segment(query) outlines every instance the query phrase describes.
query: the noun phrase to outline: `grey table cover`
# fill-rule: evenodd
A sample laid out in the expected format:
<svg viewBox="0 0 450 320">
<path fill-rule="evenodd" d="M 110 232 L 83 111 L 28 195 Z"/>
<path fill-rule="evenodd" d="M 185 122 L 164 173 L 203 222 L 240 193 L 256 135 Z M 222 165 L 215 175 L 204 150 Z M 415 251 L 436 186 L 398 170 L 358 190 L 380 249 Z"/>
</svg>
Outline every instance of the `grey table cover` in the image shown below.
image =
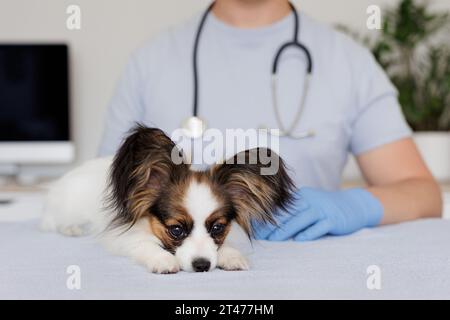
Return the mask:
<svg viewBox="0 0 450 320">
<path fill-rule="evenodd" d="M 0 223 L 0 298 L 7 299 L 207 299 L 384 299 L 404 298 L 409 299 L 425 298 L 450 299 L 450 220 L 430 219 L 364 230 L 349 236 L 341 237 L 329 237 L 310 243 L 280 242 L 255 242 L 242 248 L 249 256 L 251 271 L 231 272 L 216 270 L 206 273 L 181 273 L 170 275 L 154 275 L 126 258 L 110 255 L 92 237 L 78 238 L 69 238 L 56 234 L 41 233 L 37 227 L 38 221 Z M 69 275 L 66 268 L 74 264 L 80 268 L 80 289 L 68 289 L 66 283 Z M 369 289 L 367 285 L 368 267 L 373 265 L 379 270 L 381 289 Z"/>
</svg>

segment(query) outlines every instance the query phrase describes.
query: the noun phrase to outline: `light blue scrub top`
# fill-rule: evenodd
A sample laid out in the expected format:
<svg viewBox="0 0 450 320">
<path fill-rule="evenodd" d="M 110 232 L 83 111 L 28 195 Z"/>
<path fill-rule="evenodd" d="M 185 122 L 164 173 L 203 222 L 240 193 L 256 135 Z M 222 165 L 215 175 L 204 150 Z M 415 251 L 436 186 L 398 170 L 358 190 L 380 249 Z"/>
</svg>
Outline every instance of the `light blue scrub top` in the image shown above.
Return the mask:
<svg viewBox="0 0 450 320">
<path fill-rule="evenodd" d="M 302 13 L 300 17 L 300 40 L 310 50 L 313 61 L 313 73 L 303 115 L 297 127 L 297 131 L 312 129 L 317 133 L 314 137 L 298 140 L 286 137 L 281 138 L 279 152 L 291 170 L 291 174 L 298 186 L 311 186 L 332 190 L 339 189 L 342 172 L 349 154 L 359 155 L 385 144 L 410 136 L 411 132 L 403 117 L 398 103 L 396 90 L 369 51 L 354 42 L 346 36 L 314 20 Z M 224 24 L 211 13 L 207 19 L 199 45 L 199 115 L 207 120 L 208 126 L 222 130 L 229 128 L 259 128 L 262 124 L 272 128 L 278 128 L 273 109 L 271 89 L 271 68 L 275 53 L 281 44 L 293 38 L 293 14 L 269 26 L 255 29 L 240 29 Z M 108 110 L 104 133 L 99 151 L 100 155 L 107 155 L 115 152 L 127 131 L 137 122 L 161 128 L 170 135 L 192 112 L 193 91 L 192 54 L 194 38 L 200 17 L 198 15 L 186 23 L 163 33 L 133 54 L 119 83 Z M 305 59 L 302 53 L 294 49 L 290 49 L 281 56 L 279 67 L 279 107 L 286 127 L 290 123 L 299 105 L 305 72 Z"/>
</svg>

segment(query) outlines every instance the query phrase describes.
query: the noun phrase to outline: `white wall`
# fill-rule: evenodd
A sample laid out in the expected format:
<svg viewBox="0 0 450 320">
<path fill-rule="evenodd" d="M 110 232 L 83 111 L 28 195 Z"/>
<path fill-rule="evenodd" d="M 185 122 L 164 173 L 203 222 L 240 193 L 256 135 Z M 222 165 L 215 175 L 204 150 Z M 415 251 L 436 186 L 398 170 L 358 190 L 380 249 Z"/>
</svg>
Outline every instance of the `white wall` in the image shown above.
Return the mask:
<svg viewBox="0 0 450 320">
<path fill-rule="evenodd" d="M 73 110 L 72 119 L 73 135 L 77 148 L 79 161 L 94 157 L 100 138 L 103 126 L 103 115 L 117 80 L 130 52 L 160 30 L 186 19 L 206 6 L 209 0 L 48 0 L 0 0 L 0 42 L 21 41 L 47 41 L 51 42 L 60 41 L 68 42 L 71 48 L 72 94 L 72 104 Z M 299 0 L 294 2 L 298 7 L 317 19 L 326 23 L 342 23 L 365 32 L 366 8 L 371 4 L 384 5 L 395 2 L 391 0 Z M 66 27 L 66 7 L 71 4 L 80 5 L 82 12 L 82 29 L 78 31 L 69 31 Z M 450 0 L 435 0 L 435 7 L 450 9 Z"/>
</svg>

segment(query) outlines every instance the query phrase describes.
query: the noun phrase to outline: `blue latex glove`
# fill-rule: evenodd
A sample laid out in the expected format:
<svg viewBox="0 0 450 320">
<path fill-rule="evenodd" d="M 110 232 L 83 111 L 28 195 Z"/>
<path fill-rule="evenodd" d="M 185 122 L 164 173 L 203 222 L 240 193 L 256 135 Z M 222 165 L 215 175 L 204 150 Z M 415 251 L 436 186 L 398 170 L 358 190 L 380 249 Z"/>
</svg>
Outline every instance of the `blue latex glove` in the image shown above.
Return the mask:
<svg viewBox="0 0 450 320">
<path fill-rule="evenodd" d="M 263 225 L 255 224 L 255 238 L 260 240 L 283 241 L 293 238 L 297 241 L 310 241 L 321 237 L 327 234 L 336 235 L 342 235 L 349 234 L 366 227 L 372 227 L 379 224 L 383 215 L 383 208 L 379 200 L 367 191 L 363 189 L 352 189 L 341 191 L 330 192 L 312 188 L 305 188 L 300 189 L 295 195 L 295 200 L 288 213 L 284 213 L 276 219 L 278 226 L 270 224 Z"/>
</svg>

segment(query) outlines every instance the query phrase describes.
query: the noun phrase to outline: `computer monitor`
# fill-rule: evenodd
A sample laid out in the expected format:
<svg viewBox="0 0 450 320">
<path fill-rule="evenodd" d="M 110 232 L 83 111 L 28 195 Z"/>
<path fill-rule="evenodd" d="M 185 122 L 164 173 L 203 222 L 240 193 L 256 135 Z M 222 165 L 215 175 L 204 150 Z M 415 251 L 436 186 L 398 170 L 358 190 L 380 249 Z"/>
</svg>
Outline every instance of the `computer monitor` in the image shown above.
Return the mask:
<svg viewBox="0 0 450 320">
<path fill-rule="evenodd" d="M 68 48 L 66 44 L 0 44 L 0 164 L 42 164 L 65 163 L 71 162 L 74 157 L 74 148 L 70 135 L 69 83 Z"/>
</svg>

